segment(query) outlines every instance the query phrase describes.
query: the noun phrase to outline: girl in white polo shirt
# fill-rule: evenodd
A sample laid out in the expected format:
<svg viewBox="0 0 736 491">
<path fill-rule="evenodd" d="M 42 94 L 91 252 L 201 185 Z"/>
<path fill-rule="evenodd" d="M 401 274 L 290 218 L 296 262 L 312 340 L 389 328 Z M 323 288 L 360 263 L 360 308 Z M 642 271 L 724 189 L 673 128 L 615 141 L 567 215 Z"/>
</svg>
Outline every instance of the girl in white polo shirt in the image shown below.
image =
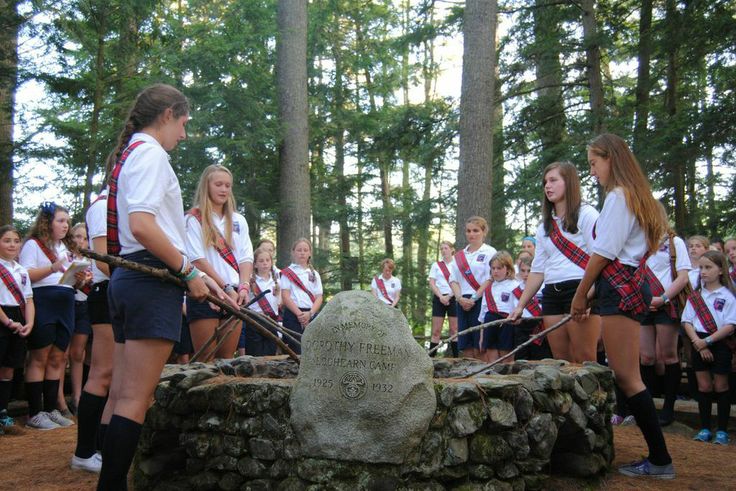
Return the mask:
<svg viewBox="0 0 736 491">
<path fill-rule="evenodd" d="M 281 299 L 281 294 L 278 282 L 279 274 L 274 265 L 273 257 L 269 248 L 258 248 L 254 253 L 254 270 L 251 280 L 251 300 L 262 293 L 269 291 L 256 302 L 250 305 L 249 309 L 267 316 L 279 324 L 282 320 L 280 315 Z M 274 341 L 265 337 L 256 330 L 245 325 L 244 329 L 245 337 L 245 348 L 250 356 L 270 356 L 276 354 L 276 345 Z"/>
<path fill-rule="evenodd" d="M 430 288 L 433 294 L 432 301 L 432 331 L 430 343 L 430 351 L 439 344 L 445 315 L 448 319 L 450 336 L 454 336 L 457 332 L 457 312 L 456 303 L 450 283 L 451 277 L 451 269 L 454 262 L 455 245 L 448 241 L 441 241 L 440 246 L 441 259 L 433 264 L 430 269 L 429 276 Z M 458 350 L 457 341 L 451 341 L 450 346 L 453 358 L 458 356 Z M 435 351 L 430 356 L 435 356 Z"/>
<path fill-rule="evenodd" d="M 399 278 L 392 275 L 395 268 L 395 264 L 393 260 L 389 258 L 385 258 L 381 263 L 381 274 L 374 277 L 371 283 L 371 289 L 374 295 L 385 304 L 395 308 L 400 300 L 401 288 L 401 283 Z"/>
<path fill-rule="evenodd" d="M 73 245 L 70 233 L 69 213 L 66 209 L 51 202 L 46 202 L 42 206 L 28 237 L 21 250 L 19 261 L 28 271 L 33 288 L 36 311 L 34 328 L 28 338 L 29 356 L 25 373 L 26 387 L 29 404 L 29 419 L 26 426 L 38 429 L 49 429 L 72 425 L 73 421 L 62 416 L 58 409 L 58 397 L 59 383 L 66 364 L 66 351 L 69 345 L 74 327 L 74 286 L 58 284 L 64 272 L 71 265 Z"/>
<path fill-rule="evenodd" d="M 200 178 L 194 198 L 194 208 L 189 211 L 186 221 L 187 233 L 186 240 L 188 257 L 197 268 L 205 273 L 217 283 L 233 300 L 242 305 L 248 297 L 253 266 L 253 249 L 249 234 L 249 227 L 244 217 L 235 211 L 235 203 L 232 192 L 233 175 L 226 167 L 219 165 L 210 165 L 205 169 Z M 225 314 L 211 308 L 208 302 L 200 302 L 188 297 L 186 309 L 194 351 L 197 352 L 214 334 L 218 324 Z M 231 333 L 212 357 L 216 358 L 233 358 L 241 334 L 239 330 Z"/>
<path fill-rule="evenodd" d="M 483 217 L 473 216 L 466 220 L 465 227 L 465 234 L 468 245 L 463 249 L 455 253 L 455 261 L 452 267 L 450 284 L 457 303 L 458 332 L 460 333 L 479 324 L 478 318 L 480 311 L 483 292 L 490 282 L 490 260 L 497 251 L 494 247 L 484 243 L 488 230 L 488 223 Z M 481 333 L 477 331 L 458 337 L 458 347 L 462 352 L 462 356 L 480 359 L 481 353 Z"/>
<path fill-rule="evenodd" d="M 311 256 L 312 252 L 311 243 L 305 238 L 299 238 L 292 247 L 292 264 L 282 270 L 279 283 L 284 307 L 283 326 L 291 331 L 293 336 L 299 341 L 304 330 L 319 311 L 323 300 L 323 290 L 320 275 L 311 265 Z M 301 353 L 301 348 L 288 338 L 285 343 L 297 353 Z"/>
<path fill-rule="evenodd" d="M 651 302 L 651 293 L 643 277 L 643 265 L 648 255 L 656 251 L 661 239 L 667 231 L 667 224 L 659 209 L 648 182 L 627 144 L 620 137 L 610 134 L 601 134 L 588 145 L 587 154 L 592 174 L 607 193 L 603 207 L 596 226 L 591 256 L 571 304 L 571 313 L 576 321 L 584 320 L 589 314 L 587 295 L 594 282 L 602 324 L 603 340 L 610 367 L 614 371 L 616 382 L 627 399 L 627 404 L 648 445 L 649 453 L 647 458 L 618 468 L 620 473 L 631 476 L 645 476 L 667 479 L 675 478 L 672 460 L 668 452 L 651 395 L 641 380 L 639 365 L 639 348 L 640 320 L 647 311 Z"/>
<path fill-rule="evenodd" d="M 549 327 L 560 321 L 570 310 L 570 304 L 584 272 L 593 242 L 592 232 L 599 213 L 591 206 L 581 202 L 580 182 L 577 170 L 571 162 L 554 162 L 545 168 L 542 180 L 543 195 L 542 204 L 542 221 L 536 231 L 536 252 L 532 264 L 532 268 L 518 306 L 509 317 L 510 321 L 521 318 L 523 309 L 544 283 L 541 300 L 545 327 Z M 592 315 L 584 320 L 570 322 L 546 336 L 554 357 L 577 363 L 596 360 L 596 349 L 600 333 L 600 317 Z"/>
<path fill-rule="evenodd" d="M 7 412 L 12 389 L 13 374 L 16 368 L 21 368 L 25 358 L 25 339 L 30 333 L 33 327 L 35 313 L 31 283 L 27 270 L 16 261 L 21 245 L 21 237 L 17 230 L 10 225 L 0 226 L 0 435 L 5 427 L 12 426 L 14 422 Z"/>
<path fill-rule="evenodd" d="M 202 276 L 186 257 L 184 211 L 178 179 L 170 164 L 167 152 L 173 150 L 186 136 L 185 126 L 189 116 L 189 103 L 182 93 L 170 86 L 159 84 L 145 89 L 138 95 L 119 137 L 117 146 L 108 159 L 109 191 L 107 202 L 107 249 L 109 253 L 156 268 L 167 268 L 185 281 L 190 295 L 202 301 L 209 289 L 222 299 L 229 298 L 214 282 Z M 128 471 L 137 447 L 143 421 L 164 365 L 171 352 L 174 342 L 180 339 L 182 289 L 146 274 L 122 268 L 115 268 L 107 290 L 116 345 L 111 392 L 112 414 L 102 447 L 102 466 L 97 489 L 125 489 Z"/>
</svg>

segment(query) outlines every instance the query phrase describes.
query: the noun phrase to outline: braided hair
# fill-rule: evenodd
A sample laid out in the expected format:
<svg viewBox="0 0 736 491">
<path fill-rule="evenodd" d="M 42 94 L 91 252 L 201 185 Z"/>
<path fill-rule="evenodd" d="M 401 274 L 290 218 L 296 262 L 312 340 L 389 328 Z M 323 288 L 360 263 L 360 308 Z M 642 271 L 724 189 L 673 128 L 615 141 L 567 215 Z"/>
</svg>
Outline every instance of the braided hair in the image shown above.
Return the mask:
<svg viewBox="0 0 736 491">
<path fill-rule="evenodd" d="M 125 122 L 124 128 L 120 134 L 115 148 L 108 156 L 106 164 L 106 175 L 111 176 L 113 167 L 127 147 L 133 134 L 154 124 L 158 118 L 167 109 L 171 108 L 174 117 L 179 118 L 189 113 L 189 104 L 187 98 L 178 90 L 170 85 L 162 84 L 156 84 L 148 87 L 138 94 Z"/>
</svg>

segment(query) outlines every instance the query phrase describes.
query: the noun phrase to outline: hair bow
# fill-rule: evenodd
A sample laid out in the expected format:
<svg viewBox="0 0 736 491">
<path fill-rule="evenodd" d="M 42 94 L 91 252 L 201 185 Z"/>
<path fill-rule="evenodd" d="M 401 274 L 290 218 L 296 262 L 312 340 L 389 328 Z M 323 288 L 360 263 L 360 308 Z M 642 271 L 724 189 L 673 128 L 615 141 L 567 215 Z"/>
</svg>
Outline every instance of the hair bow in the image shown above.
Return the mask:
<svg viewBox="0 0 736 491">
<path fill-rule="evenodd" d="M 43 202 L 40 206 L 40 209 L 42 212 L 53 216 L 55 212 L 57 206 L 55 202 L 49 201 L 45 201 L 47 202 Z"/>
</svg>

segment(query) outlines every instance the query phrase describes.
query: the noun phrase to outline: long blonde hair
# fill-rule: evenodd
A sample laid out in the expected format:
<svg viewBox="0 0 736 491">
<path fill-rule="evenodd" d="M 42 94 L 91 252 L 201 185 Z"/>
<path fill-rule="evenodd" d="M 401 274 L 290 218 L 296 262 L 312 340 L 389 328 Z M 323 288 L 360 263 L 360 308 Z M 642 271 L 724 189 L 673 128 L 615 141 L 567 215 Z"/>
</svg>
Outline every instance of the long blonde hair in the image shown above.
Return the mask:
<svg viewBox="0 0 736 491">
<path fill-rule="evenodd" d="M 194 197 L 194 207 L 198 209 L 201 216 L 202 234 L 205 247 L 216 246 L 218 238 L 218 231 L 212 221 L 213 206 L 209 194 L 209 184 L 213 176 L 218 172 L 226 173 L 232 180 L 233 178 L 231 171 L 222 165 L 217 164 L 206 167 L 199 180 Z M 233 213 L 235 212 L 235 202 L 231 192 L 223 207 L 223 216 L 225 221 L 224 236 L 226 243 L 232 246 Z"/>
<path fill-rule="evenodd" d="M 592 140 L 586 148 L 594 154 L 609 161 L 610 165 L 610 176 L 604 189 L 607 193 L 618 187 L 622 189 L 628 209 L 634 215 L 646 235 L 648 251 L 652 253 L 658 249 L 662 237 L 667 233 L 668 225 L 659 208 L 657 200 L 653 197 L 650 185 L 639 164 L 629 147 L 623 139 L 613 134 L 604 133 Z"/>
<path fill-rule="evenodd" d="M 251 280 L 254 284 L 256 282 L 256 278 L 258 274 L 256 264 L 258 260 L 259 256 L 266 254 L 271 260 L 271 277 L 274 281 L 273 294 L 274 296 L 278 296 L 279 290 L 279 284 L 278 280 L 279 276 L 274 264 L 274 260 L 272 255 L 269 250 L 262 248 L 257 248 L 254 252 L 254 260 L 253 258 L 254 265 Z"/>
<path fill-rule="evenodd" d="M 309 247 L 310 255 L 307 260 L 307 265 L 309 269 L 313 274 L 315 270 L 312 265 L 311 260 L 311 255 L 313 250 L 312 247 L 310 240 L 306 238 L 303 237 L 298 239 L 293 243 L 291 250 L 293 252 L 298 244 L 303 243 L 304 243 Z"/>
</svg>

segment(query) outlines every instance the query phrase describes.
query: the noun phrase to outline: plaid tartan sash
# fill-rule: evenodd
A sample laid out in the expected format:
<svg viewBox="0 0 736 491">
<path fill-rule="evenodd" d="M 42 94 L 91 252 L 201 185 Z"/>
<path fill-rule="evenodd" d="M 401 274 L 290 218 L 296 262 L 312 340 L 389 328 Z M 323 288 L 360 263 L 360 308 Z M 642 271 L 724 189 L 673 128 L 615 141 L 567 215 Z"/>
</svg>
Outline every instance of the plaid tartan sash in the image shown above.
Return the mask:
<svg viewBox="0 0 736 491">
<path fill-rule="evenodd" d="M 266 296 L 262 296 L 257 302 L 263 313 L 264 313 L 271 318 L 277 321 L 282 321 L 281 316 L 276 313 L 273 309 L 271 305 Z M 251 289 L 254 296 L 261 295 L 262 291 L 259 287 L 256 280 L 252 278 L 251 283 Z"/>
<path fill-rule="evenodd" d="M 314 303 L 315 301 L 315 296 L 301 281 L 294 271 L 287 267 L 282 270 L 281 274 L 285 276 L 294 284 L 307 294 L 311 302 Z"/>
<path fill-rule="evenodd" d="M 646 261 L 649 256 L 648 251 L 640 260 L 638 268 L 633 272 L 617 259 L 612 260 L 603 270 L 601 274 L 616 290 L 621 297 L 619 305 L 619 309 L 637 315 L 645 313 L 649 307 L 645 302 L 641 290 L 645 275 L 643 271 Z"/>
<path fill-rule="evenodd" d="M 56 253 L 48 248 L 45 243 L 37 238 L 34 238 L 34 240 L 47 258 L 53 265 L 58 259 Z"/>
<path fill-rule="evenodd" d="M 709 334 L 714 334 L 719 329 L 713 316 L 699 290 L 694 290 L 689 297 L 690 302 L 692 303 L 697 316 Z M 724 339 L 724 341 L 731 351 L 736 352 L 736 339 L 731 335 Z"/>
<path fill-rule="evenodd" d="M 557 249 L 567 258 L 582 269 L 586 269 L 589 259 L 589 255 L 578 246 L 564 236 L 561 231 L 555 220 L 552 220 L 552 229 L 549 235 L 550 239 Z"/>
<path fill-rule="evenodd" d="M 732 267 L 731 271 L 730 269 L 729 275 L 732 281 L 735 282 L 736 282 L 736 267 Z"/>
<path fill-rule="evenodd" d="M 500 312 L 498 308 L 492 293 L 493 283 L 492 281 L 484 291 L 486 302 L 488 309 L 488 311 L 501 316 L 501 317 L 505 318 L 509 315 L 505 312 Z"/>
<path fill-rule="evenodd" d="M 542 309 L 539 301 L 537 297 L 534 295 L 524 307 L 534 316 L 542 316 Z M 516 287 L 512 292 L 517 300 L 521 298 L 523 291 L 520 287 Z"/>
<path fill-rule="evenodd" d="M 665 290 L 660 280 L 656 276 L 652 270 L 648 265 L 644 264 L 642 267 L 644 268 L 645 281 L 649 284 L 652 295 L 661 297 L 664 294 Z M 665 307 L 669 316 L 674 319 L 677 318 L 677 313 L 674 306 L 670 301 Z"/>
<path fill-rule="evenodd" d="M 215 228 L 217 233 L 217 241 L 215 245 L 215 248 L 223 260 L 229 265 L 239 274 L 239 267 L 233 251 L 219 230 Z M 202 225 L 202 218 L 201 211 L 197 208 L 193 208 L 187 213 L 197 219 L 197 220 Z"/>
<path fill-rule="evenodd" d="M 456 263 L 459 268 L 461 273 L 471 287 L 472 288 L 477 291 L 479 289 L 480 285 L 475 278 L 469 265 L 467 259 L 465 255 L 464 250 L 461 250 L 456 253 L 455 257 Z"/>
<path fill-rule="evenodd" d="M 119 256 L 121 249 L 119 238 L 117 204 L 118 180 L 124 163 L 135 148 L 144 143 L 141 139 L 131 144 L 126 148 L 117 161 L 110 176 L 107 204 L 107 253 L 114 256 Z"/>
<path fill-rule="evenodd" d="M 450 283 L 450 273 L 449 269 L 444 261 L 438 261 L 437 264 L 443 275 L 448 284 Z"/>
<path fill-rule="evenodd" d="M 12 274 L 4 265 L 0 264 L 0 278 L 14 298 L 18 304 L 25 320 L 25 308 L 26 304 L 25 299 L 16 281 Z"/>
<path fill-rule="evenodd" d="M 389 295 L 386 289 L 383 279 L 378 276 L 375 276 L 374 278 L 377 286 L 379 290 L 386 300 L 393 304 L 393 300 Z"/>
</svg>

